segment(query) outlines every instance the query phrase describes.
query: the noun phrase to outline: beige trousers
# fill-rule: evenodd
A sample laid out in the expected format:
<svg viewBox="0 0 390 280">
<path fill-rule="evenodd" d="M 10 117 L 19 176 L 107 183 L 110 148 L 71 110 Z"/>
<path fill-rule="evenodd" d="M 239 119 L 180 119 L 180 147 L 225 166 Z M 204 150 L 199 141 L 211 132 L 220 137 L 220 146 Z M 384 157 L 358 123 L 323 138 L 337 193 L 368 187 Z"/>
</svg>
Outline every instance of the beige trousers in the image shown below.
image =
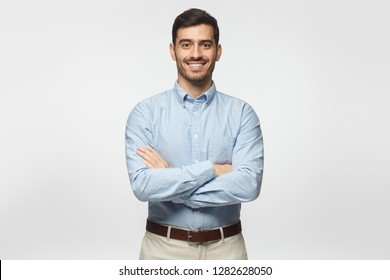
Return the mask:
<svg viewBox="0 0 390 280">
<path fill-rule="evenodd" d="M 141 247 L 140 260 L 193 260 L 197 259 L 202 260 L 248 260 L 244 239 L 241 233 L 234 236 L 217 241 L 200 244 L 163 237 L 146 231 Z"/>
</svg>

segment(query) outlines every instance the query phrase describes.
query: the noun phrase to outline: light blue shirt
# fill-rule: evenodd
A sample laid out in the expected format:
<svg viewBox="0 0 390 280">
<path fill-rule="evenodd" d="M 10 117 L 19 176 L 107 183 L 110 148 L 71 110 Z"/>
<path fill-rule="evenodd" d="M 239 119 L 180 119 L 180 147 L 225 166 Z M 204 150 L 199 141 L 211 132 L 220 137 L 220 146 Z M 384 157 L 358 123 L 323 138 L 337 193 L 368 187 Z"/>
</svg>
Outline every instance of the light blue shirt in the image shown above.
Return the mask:
<svg viewBox="0 0 390 280">
<path fill-rule="evenodd" d="M 238 221 L 240 217 L 241 203 L 251 201 L 257 198 L 260 192 L 263 172 L 263 139 L 258 117 L 252 108 L 245 102 L 217 91 L 214 82 L 210 89 L 195 100 L 176 83 L 173 89 L 151 97 L 137 104 L 130 114 L 126 126 L 126 157 L 129 176 L 134 195 L 140 200 L 149 202 L 149 219 L 163 224 L 195 230 L 207 230 L 232 224 Z M 151 145 L 168 163 L 170 168 L 148 168 L 136 153 L 137 148 Z M 234 170 L 218 178 L 214 175 L 213 163 L 220 164 L 231 163 Z"/>
</svg>

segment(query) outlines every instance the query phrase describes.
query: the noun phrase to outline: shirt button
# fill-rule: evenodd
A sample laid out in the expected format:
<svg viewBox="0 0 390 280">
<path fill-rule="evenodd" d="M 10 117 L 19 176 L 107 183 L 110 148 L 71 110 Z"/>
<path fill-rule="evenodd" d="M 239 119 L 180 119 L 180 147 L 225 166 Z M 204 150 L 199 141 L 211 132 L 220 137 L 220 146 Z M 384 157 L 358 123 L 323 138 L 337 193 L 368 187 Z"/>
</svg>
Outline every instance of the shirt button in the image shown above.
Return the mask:
<svg viewBox="0 0 390 280">
<path fill-rule="evenodd" d="M 194 138 L 197 138 L 199 136 L 196 134 L 194 134 Z"/>
<path fill-rule="evenodd" d="M 195 159 L 195 163 L 198 163 L 200 161 L 196 160 Z"/>
</svg>

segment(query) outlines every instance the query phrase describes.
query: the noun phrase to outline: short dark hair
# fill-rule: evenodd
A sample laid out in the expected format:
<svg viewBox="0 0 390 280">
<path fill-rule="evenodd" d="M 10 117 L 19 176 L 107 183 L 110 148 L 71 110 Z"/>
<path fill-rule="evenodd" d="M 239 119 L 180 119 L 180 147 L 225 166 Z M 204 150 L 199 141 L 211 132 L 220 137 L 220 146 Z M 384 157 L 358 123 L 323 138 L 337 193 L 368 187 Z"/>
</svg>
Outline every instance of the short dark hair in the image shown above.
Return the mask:
<svg viewBox="0 0 390 280">
<path fill-rule="evenodd" d="M 219 30 L 217 20 L 205 11 L 200 9 L 193 8 L 183 12 L 178 16 L 177 16 L 174 22 L 172 29 L 172 41 L 174 45 L 177 37 L 177 33 L 180 28 L 189 27 L 202 24 L 211 25 L 214 30 L 214 38 L 217 45 L 219 41 Z"/>
</svg>

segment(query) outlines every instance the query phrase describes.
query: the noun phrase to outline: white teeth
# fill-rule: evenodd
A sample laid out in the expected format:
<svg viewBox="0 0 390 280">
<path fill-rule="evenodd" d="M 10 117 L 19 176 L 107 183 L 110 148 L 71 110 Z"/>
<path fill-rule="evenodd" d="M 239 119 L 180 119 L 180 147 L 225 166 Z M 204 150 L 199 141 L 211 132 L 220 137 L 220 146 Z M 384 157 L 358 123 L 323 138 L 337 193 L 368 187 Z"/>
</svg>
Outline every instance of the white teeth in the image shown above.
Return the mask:
<svg viewBox="0 0 390 280">
<path fill-rule="evenodd" d="M 188 64 L 191 66 L 198 67 L 202 66 L 202 64 Z"/>
</svg>

